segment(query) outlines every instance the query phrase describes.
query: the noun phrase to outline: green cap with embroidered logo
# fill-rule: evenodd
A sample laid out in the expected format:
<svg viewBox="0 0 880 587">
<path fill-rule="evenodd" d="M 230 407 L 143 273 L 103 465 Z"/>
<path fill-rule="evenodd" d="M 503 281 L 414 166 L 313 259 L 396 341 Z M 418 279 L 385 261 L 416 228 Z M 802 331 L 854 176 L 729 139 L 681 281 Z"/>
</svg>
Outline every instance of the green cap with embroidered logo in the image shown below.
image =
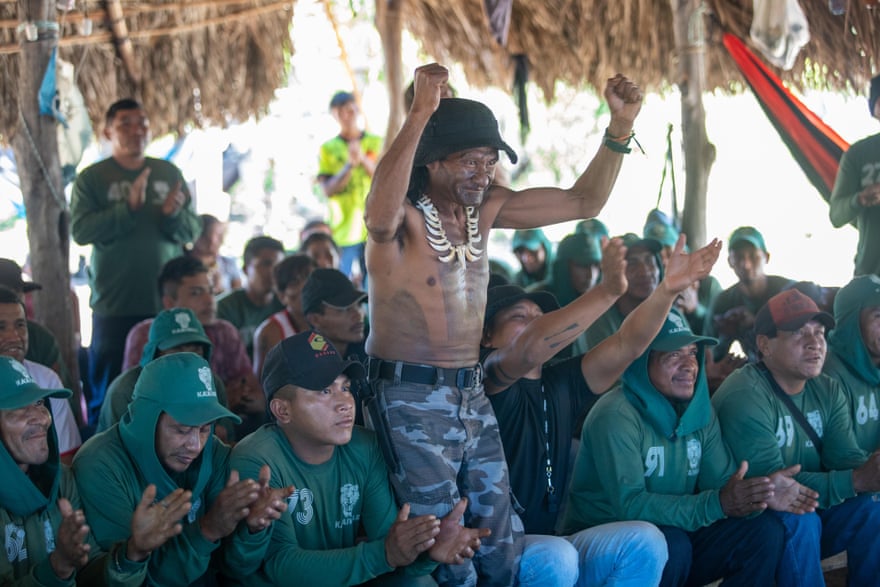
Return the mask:
<svg viewBox="0 0 880 587">
<path fill-rule="evenodd" d="M 0 410 L 13 410 L 27 406 L 47 397 L 66 398 L 71 396 L 72 392 L 67 389 L 45 389 L 39 386 L 32 378 L 24 365 L 13 359 L 5 356 L 0 356 Z"/>
<path fill-rule="evenodd" d="M 200 426 L 227 417 L 240 424 L 241 419 L 219 403 L 210 366 L 203 358 L 194 353 L 184 352 L 160 357 L 145 365 L 135 385 L 132 402 L 146 401 L 155 402 L 176 421 L 187 426 Z"/>
<path fill-rule="evenodd" d="M 718 340 L 711 337 L 695 335 L 691 330 L 687 321 L 679 314 L 675 311 L 671 311 L 668 315 L 660 331 L 650 345 L 649 349 L 655 351 L 668 352 L 675 351 L 691 344 L 705 344 L 714 345 L 718 344 Z"/>
</svg>

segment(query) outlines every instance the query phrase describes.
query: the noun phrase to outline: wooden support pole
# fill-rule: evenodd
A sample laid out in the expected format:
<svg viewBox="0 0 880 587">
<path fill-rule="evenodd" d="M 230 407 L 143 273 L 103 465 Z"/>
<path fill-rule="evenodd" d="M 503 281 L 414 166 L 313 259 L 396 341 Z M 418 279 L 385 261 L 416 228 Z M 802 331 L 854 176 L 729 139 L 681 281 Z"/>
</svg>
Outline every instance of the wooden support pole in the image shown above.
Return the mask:
<svg viewBox="0 0 880 587">
<path fill-rule="evenodd" d="M 703 10 L 701 0 L 670 0 L 673 14 L 677 64 L 677 82 L 681 95 L 681 112 L 684 147 L 685 187 L 685 198 L 681 230 L 687 234 L 689 246 L 693 249 L 704 245 L 707 241 L 706 224 L 708 175 L 715 159 L 715 147 L 709 141 L 705 126 L 706 117 L 702 99 L 705 88 L 705 46 L 703 36 Z"/>
<path fill-rule="evenodd" d="M 52 116 L 40 115 L 38 97 L 39 91 L 52 51 L 57 44 L 57 31 L 44 26 L 37 41 L 28 42 L 22 39 L 18 85 L 19 125 L 12 140 L 27 217 L 27 232 L 33 279 L 44 287 L 33 294 L 35 318 L 54 334 L 71 377 L 70 385 L 75 395 L 71 405 L 80 425 L 82 420 L 77 352 L 73 328 L 73 311 L 69 267 L 69 214 L 62 186 L 57 139 L 57 122 Z M 55 0 L 20 0 L 19 13 L 23 20 L 54 22 L 56 10 Z"/>
</svg>

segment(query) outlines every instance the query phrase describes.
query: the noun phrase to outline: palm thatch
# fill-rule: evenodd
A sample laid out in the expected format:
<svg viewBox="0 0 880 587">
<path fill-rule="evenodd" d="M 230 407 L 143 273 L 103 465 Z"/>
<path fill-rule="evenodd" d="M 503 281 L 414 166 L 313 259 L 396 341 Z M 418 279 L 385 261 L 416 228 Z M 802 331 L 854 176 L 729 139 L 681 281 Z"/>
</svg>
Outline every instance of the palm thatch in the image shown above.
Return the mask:
<svg viewBox="0 0 880 587">
<path fill-rule="evenodd" d="M 403 23 L 422 43 L 426 51 L 440 63 L 461 63 L 471 85 L 510 87 L 513 76 L 512 54 L 524 54 L 531 64 L 530 79 L 541 88 L 547 100 L 553 100 L 555 83 L 561 81 L 577 86 L 586 83 L 601 89 L 605 79 L 623 71 L 648 90 L 663 91 L 677 82 L 674 57 L 678 54 L 673 36 L 672 0 L 547 0 L 539 2 L 513 2 L 508 44 L 504 49 L 492 40 L 485 11 L 471 2 L 440 0 L 404 0 Z M 861 91 L 880 64 L 880 7 L 868 8 L 865 0 L 848 0 L 847 14 L 838 16 L 831 14 L 827 0 L 799 0 L 809 22 L 811 41 L 802 51 L 792 71 L 779 71 L 780 78 L 798 88 L 810 87 L 849 92 Z M 720 32 L 727 30 L 747 40 L 752 19 L 753 0 L 705 0 L 706 87 L 735 92 L 744 87 L 742 79 L 720 43 Z"/>
<path fill-rule="evenodd" d="M 154 137 L 169 132 L 182 132 L 189 126 L 224 125 L 266 112 L 277 88 L 285 84 L 286 66 L 292 50 L 290 31 L 294 0 L 156 0 L 149 2 L 122 0 L 79 0 L 72 11 L 52 14 L 59 24 L 59 57 L 75 65 L 78 88 L 83 94 L 94 128 L 102 128 L 105 109 L 118 98 L 132 95 L 141 100 L 150 115 Z M 0 104 L 0 143 L 8 142 L 19 121 L 17 87 L 19 63 L 19 37 L 15 27 L 27 18 L 19 14 L 20 6 L 15 0 L 0 0 Z M 126 64 L 124 51 L 117 52 L 111 24 L 114 6 L 122 11 L 121 29 L 130 41 L 119 46 L 129 48 L 130 61 Z M 86 19 L 94 24 L 89 36 L 79 34 Z M 140 80 L 132 79 L 131 69 Z M 55 1 L 48 4 L 55 12 Z"/>
</svg>

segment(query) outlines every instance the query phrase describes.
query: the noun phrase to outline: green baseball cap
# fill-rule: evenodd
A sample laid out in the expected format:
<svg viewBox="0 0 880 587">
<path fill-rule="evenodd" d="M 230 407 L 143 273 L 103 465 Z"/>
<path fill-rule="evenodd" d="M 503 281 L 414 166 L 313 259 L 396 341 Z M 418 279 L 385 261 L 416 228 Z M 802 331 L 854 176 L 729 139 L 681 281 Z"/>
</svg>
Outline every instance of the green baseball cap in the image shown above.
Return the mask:
<svg viewBox="0 0 880 587">
<path fill-rule="evenodd" d="M 66 398 L 71 397 L 72 393 L 69 389 L 45 389 L 39 386 L 30 375 L 24 365 L 13 359 L 5 356 L 0 356 L 0 410 L 12 410 L 25 407 L 47 397 Z"/>
<path fill-rule="evenodd" d="M 665 352 L 670 352 L 682 348 L 691 344 L 705 344 L 714 345 L 718 344 L 718 340 L 712 337 L 700 336 L 696 335 L 692 332 L 686 319 L 675 311 L 671 311 L 668 315 L 660 331 L 650 345 L 650 350 Z"/>
<path fill-rule="evenodd" d="M 164 351 L 184 344 L 199 343 L 206 346 L 206 356 L 210 357 L 212 345 L 195 313 L 191 310 L 186 308 L 174 308 L 161 311 L 152 322 L 149 335 L 149 340 L 156 341 L 156 349 Z"/>
<path fill-rule="evenodd" d="M 754 247 L 767 253 L 764 239 L 761 233 L 755 228 L 751 226 L 742 226 L 734 230 L 731 234 L 728 240 L 728 248 L 732 249 L 741 243 L 748 243 L 754 246 Z"/>
<path fill-rule="evenodd" d="M 240 418 L 219 403 L 210 366 L 203 358 L 194 353 L 184 352 L 160 357 L 146 364 L 135 383 L 132 402 L 147 401 L 155 402 L 176 421 L 187 426 L 200 426 L 222 418 L 230 418 L 237 423 L 241 422 Z"/>
<path fill-rule="evenodd" d="M 597 237 L 584 233 L 574 233 L 568 235 L 562 239 L 557 248 L 557 258 L 563 260 L 569 260 L 579 265 L 584 266 L 598 264 L 602 261 L 602 253 L 600 243 Z"/>
<path fill-rule="evenodd" d="M 546 237 L 541 229 L 525 229 L 515 231 L 513 235 L 511 249 L 515 251 L 520 248 L 525 248 L 531 251 L 535 251 L 542 247 L 547 240 Z"/>
<path fill-rule="evenodd" d="M 605 224 L 596 218 L 579 221 L 575 227 L 575 233 L 582 233 L 594 236 L 599 240 L 602 236 L 606 237 L 610 237 L 610 233 Z"/>
</svg>

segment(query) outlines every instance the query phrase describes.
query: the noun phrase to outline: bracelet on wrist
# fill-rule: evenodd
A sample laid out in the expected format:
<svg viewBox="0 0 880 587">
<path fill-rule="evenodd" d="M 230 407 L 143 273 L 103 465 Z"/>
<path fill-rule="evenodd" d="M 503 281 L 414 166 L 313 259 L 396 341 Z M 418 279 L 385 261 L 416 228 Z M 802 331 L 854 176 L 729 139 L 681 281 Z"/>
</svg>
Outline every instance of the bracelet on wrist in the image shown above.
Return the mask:
<svg viewBox="0 0 880 587">
<path fill-rule="evenodd" d="M 622 143 L 606 138 L 604 141 L 604 145 L 609 149 L 616 152 L 624 154 L 630 153 L 633 150 L 627 146 L 625 146 L 629 143 Z"/>
<path fill-rule="evenodd" d="M 631 130 L 628 134 L 618 137 L 611 136 L 608 128 L 606 128 L 603 143 L 606 147 L 613 151 L 624 154 L 629 154 L 632 150 L 629 146 L 630 142 L 634 141 L 639 150 L 644 154 L 645 152 L 642 146 L 635 137 L 635 131 Z"/>
</svg>

